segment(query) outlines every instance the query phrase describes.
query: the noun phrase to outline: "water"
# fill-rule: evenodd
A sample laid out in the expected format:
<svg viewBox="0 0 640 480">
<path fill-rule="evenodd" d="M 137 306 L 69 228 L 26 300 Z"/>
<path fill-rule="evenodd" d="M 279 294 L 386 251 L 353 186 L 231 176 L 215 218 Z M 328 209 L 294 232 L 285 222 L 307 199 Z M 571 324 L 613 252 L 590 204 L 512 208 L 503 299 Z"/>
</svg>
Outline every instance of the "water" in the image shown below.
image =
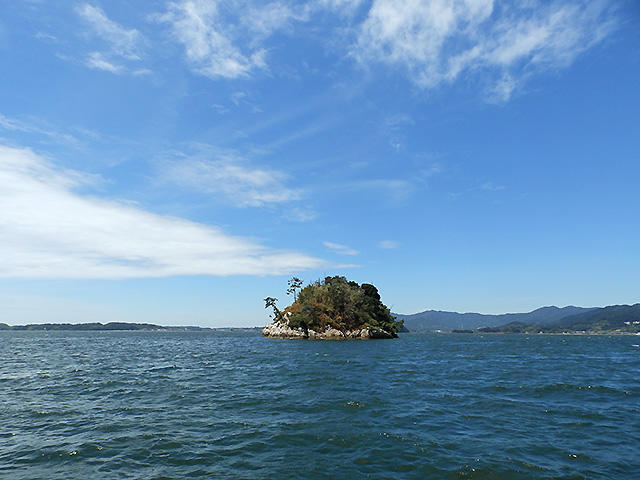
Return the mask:
<svg viewBox="0 0 640 480">
<path fill-rule="evenodd" d="M 640 479 L 640 355 L 638 336 L 404 335 L 398 340 L 328 342 L 267 339 L 253 334 L 137 332 L 0 332 L 0 479 L 34 479 L 319 478 L 521 479 Z"/>
</svg>

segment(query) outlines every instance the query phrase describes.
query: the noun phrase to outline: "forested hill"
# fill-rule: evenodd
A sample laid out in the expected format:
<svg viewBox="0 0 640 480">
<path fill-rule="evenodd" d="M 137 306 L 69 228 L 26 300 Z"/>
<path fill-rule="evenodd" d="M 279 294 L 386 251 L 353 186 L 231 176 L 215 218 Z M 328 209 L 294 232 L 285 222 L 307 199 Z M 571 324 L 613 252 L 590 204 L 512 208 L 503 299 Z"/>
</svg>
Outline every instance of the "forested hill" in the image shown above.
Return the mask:
<svg viewBox="0 0 640 480">
<path fill-rule="evenodd" d="M 476 329 L 482 327 L 494 327 L 513 322 L 520 322 L 524 324 L 538 324 L 543 325 L 555 322 L 572 315 L 586 313 L 596 309 L 571 306 L 561 308 L 554 306 L 548 306 L 524 313 L 511 313 L 498 315 L 474 313 L 462 313 L 430 310 L 410 315 L 394 313 L 398 320 L 404 320 L 404 325 L 408 331 L 413 332 L 442 330 L 447 331 L 457 329 Z"/>
<path fill-rule="evenodd" d="M 569 316 L 552 325 L 560 328 L 567 327 L 573 330 L 607 330 L 626 329 L 630 327 L 636 331 L 640 331 L 640 303 L 632 305 L 621 305 L 609 306 L 580 314 Z M 633 328 L 634 324 L 637 328 Z"/>
<path fill-rule="evenodd" d="M 495 327 L 482 328 L 481 331 L 485 332 L 508 333 L 532 333 L 591 332 L 595 333 L 616 332 L 640 332 L 640 303 L 633 305 L 619 305 L 609 306 L 569 316 L 545 325 L 537 324 L 513 323 Z"/>
</svg>

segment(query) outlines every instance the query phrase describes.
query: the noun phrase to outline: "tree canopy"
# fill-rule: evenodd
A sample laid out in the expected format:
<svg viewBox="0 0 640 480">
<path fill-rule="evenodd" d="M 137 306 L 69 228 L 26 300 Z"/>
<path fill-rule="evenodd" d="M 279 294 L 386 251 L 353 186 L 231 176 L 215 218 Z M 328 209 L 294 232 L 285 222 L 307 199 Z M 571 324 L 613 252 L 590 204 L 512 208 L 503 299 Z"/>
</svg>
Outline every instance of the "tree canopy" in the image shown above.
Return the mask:
<svg viewBox="0 0 640 480">
<path fill-rule="evenodd" d="M 281 320 L 286 320 L 291 327 L 309 329 L 316 331 L 322 331 L 330 327 L 343 331 L 367 328 L 378 330 L 383 330 L 390 333 L 397 333 L 399 324 L 391 314 L 389 309 L 382 303 L 378 290 L 374 285 L 365 283 L 361 285 L 342 276 L 327 277 L 323 280 L 319 280 L 301 289 L 292 305 L 286 307 L 279 316 Z M 271 302 L 268 306 L 274 306 Z"/>
</svg>

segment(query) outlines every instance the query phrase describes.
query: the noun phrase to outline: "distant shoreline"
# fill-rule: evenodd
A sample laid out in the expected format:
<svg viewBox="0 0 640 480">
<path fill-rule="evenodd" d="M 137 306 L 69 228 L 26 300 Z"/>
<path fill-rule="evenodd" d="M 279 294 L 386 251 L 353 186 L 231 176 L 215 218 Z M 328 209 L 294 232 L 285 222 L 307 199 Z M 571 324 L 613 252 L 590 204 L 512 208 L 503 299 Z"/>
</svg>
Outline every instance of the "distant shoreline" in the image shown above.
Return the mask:
<svg viewBox="0 0 640 480">
<path fill-rule="evenodd" d="M 74 324 L 64 323 L 58 324 L 50 323 L 18 325 L 11 325 L 0 323 L 0 331 L 90 331 L 113 332 L 138 332 L 142 331 L 147 332 L 178 332 L 227 331 L 260 331 L 262 327 L 211 327 L 189 326 L 166 326 L 142 323 L 111 322 L 104 324 L 97 322 L 95 323 L 86 323 Z"/>
<path fill-rule="evenodd" d="M 444 331 L 409 331 L 401 333 L 408 334 L 447 334 L 461 335 L 465 334 L 484 335 L 522 335 L 529 336 L 542 335 L 565 336 L 571 335 L 574 336 L 592 336 L 596 335 L 600 336 L 615 335 L 619 335 L 640 336 L 640 332 L 608 331 L 564 332 L 486 332 L 480 331 L 466 332 Z"/>
<path fill-rule="evenodd" d="M 221 327 L 173 326 L 159 326 L 143 328 L 99 328 L 85 327 L 85 324 L 66 324 L 62 326 L 55 324 L 35 324 L 10 326 L 5 324 L 0 324 L 0 332 L 75 332 L 112 332 L 117 333 L 140 332 L 181 333 L 215 332 L 220 333 L 252 333 L 261 334 L 263 327 Z M 422 330 L 424 331 L 411 331 L 399 332 L 399 336 L 432 334 L 437 335 L 472 335 L 476 336 L 489 335 L 511 335 L 534 336 L 546 335 L 551 336 L 640 336 L 640 332 L 601 331 L 577 332 L 486 332 L 476 331 L 470 332 L 436 331 Z"/>
</svg>

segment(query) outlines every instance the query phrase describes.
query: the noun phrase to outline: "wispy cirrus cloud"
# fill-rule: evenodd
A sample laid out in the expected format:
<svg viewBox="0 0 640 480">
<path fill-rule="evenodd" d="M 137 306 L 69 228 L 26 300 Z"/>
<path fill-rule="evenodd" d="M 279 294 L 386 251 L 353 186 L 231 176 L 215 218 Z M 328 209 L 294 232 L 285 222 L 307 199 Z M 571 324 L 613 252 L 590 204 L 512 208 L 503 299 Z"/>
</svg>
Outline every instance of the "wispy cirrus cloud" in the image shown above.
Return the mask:
<svg viewBox="0 0 640 480">
<path fill-rule="evenodd" d="M 107 71 L 116 74 L 123 72 L 123 66 L 115 64 L 106 60 L 103 54 L 99 52 L 93 52 L 89 54 L 86 63 L 88 67 L 95 69 Z"/>
<path fill-rule="evenodd" d="M 186 57 L 193 71 L 210 78 L 236 78 L 249 75 L 252 71 L 266 67 L 266 50 L 261 43 L 276 31 L 287 27 L 292 21 L 307 19 L 303 10 L 297 10 L 285 2 L 276 1 L 265 4 L 254 2 L 223 2 L 219 0 L 183 0 L 169 3 L 166 12 L 152 16 L 156 21 L 168 24 L 175 39 L 184 46 Z"/>
<path fill-rule="evenodd" d="M 247 13 L 240 16 L 240 23 L 248 31 L 252 33 L 252 37 L 251 41 L 254 43 L 267 38 L 279 30 L 286 30 L 292 28 L 293 22 L 300 21 L 307 21 L 310 17 L 310 11 L 308 7 L 304 5 L 300 5 L 295 2 L 273 1 L 268 3 L 256 2 L 248 6 Z"/>
<path fill-rule="evenodd" d="M 358 37 L 352 49 L 352 55 L 364 64 L 379 63 L 402 68 L 418 86 L 428 89 L 453 82 L 463 75 L 480 74 L 492 78 L 486 92 L 489 101 L 506 101 L 529 76 L 543 71 L 563 68 L 569 65 L 581 54 L 603 40 L 615 27 L 616 23 L 611 0 L 562 0 L 554 2 L 500 2 L 492 0 L 443 0 L 399 2 L 395 0 L 375 0 L 366 19 L 359 28 Z"/>
<path fill-rule="evenodd" d="M 284 217 L 290 221 L 299 222 L 309 222 L 316 219 L 319 215 L 314 210 L 305 206 L 303 207 L 297 207 L 287 208 L 284 213 Z"/>
<path fill-rule="evenodd" d="M 140 59 L 139 55 L 140 45 L 142 37 L 139 31 L 135 29 L 128 29 L 109 19 L 105 13 L 101 8 L 85 3 L 77 7 L 76 11 L 88 24 L 92 29 L 94 33 L 105 41 L 113 52 L 125 58 L 132 59 Z"/>
<path fill-rule="evenodd" d="M 345 190 L 358 191 L 366 191 L 383 192 L 384 196 L 389 199 L 395 201 L 401 201 L 406 199 L 416 190 L 416 185 L 411 181 L 403 179 L 394 179 L 374 178 L 372 179 L 362 179 L 356 180 L 339 185 L 337 187 Z"/>
<path fill-rule="evenodd" d="M 256 71 L 267 69 L 268 40 L 277 33 L 292 33 L 296 25 L 308 21 L 318 12 L 332 12 L 343 18 L 351 17 L 364 2 L 360 0 L 322 0 L 310 2 L 299 2 L 288 0 L 277 0 L 266 2 L 251 0 L 176 0 L 168 3 L 166 10 L 151 17 L 155 21 L 168 25 L 174 39 L 183 45 L 187 60 L 193 71 L 209 78 L 227 78 L 231 79 L 249 76 Z"/>
<path fill-rule="evenodd" d="M 234 44 L 231 32 L 227 32 L 220 17 L 220 2 L 216 1 L 209 2 L 194 0 L 169 3 L 167 11 L 154 17 L 159 22 L 169 24 L 174 38 L 184 46 L 187 59 L 193 69 L 198 73 L 211 78 L 221 77 L 226 78 L 233 78 L 245 76 L 252 70 L 265 65 L 264 58 L 266 52 L 262 49 L 244 51 Z"/>
<path fill-rule="evenodd" d="M 129 204 L 78 194 L 76 190 L 86 184 L 88 177 L 80 172 L 60 169 L 31 150 L 0 146 L 0 228 L 0 278 L 101 278 L 105 279 L 159 277 L 182 275 L 260 275 L 281 274 L 326 266 L 326 262 L 302 253 L 270 249 L 247 239 L 230 235 L 218 228 L 174 217 L 155 214 Z"/>
<path fill-rule="evenodd" d="M 327 241 L 323 241 L 323 245 L 335 253 L 342 255 L 354 256 L 359 254 L 359 251 L 345 245 L 333 242 Z"/>
<path fill-rule="evenodd" d="M 240 156 L 232 152 L 218 151 L 200 145 L 201 152 L 192 155 L 178 152 L 162 162 L 162 178 L 166 181 L 222 199 L 238 207 L 258 207 L 285 203 L 301 198 L 302 190 L 287 186 L 289 176 L 284 172 L 273 169 L 262 168 L 253 164 Z"/>
<path fill-rule="evenodd" d="M 386 249 L 393 249 L 397 248 L 400 244 L 396 241 L 390 240 L 383 240 L 378 243 L 379 248 Z"/>
<path fill-rule="evenodd" d="M 346 51 L 362 65 L 383 64 L 405 72 L 414 83 L 423 89 L 432 89 L 465 78 L 481 84 L 488 102 L 505 102 L 532 76 L 544 71 L 564 69 L 583 53 L 598 44 L 617 27 L 614 0 L 572 0 L 512 2 L 493 0 L 413 0 L 402 2 L 395 0 L 319 0 L 315 2 L 297 2 L 289 0 L 276 0 L 266 3 L 253 0 L 175 0 L 167 3 L 165 10 L 147 17 L 154 21 L 166 25 L 174 40 L 182 46 L 189 67 L 194 72 L 212 79 L 248 77 L 258 71 L 269 69 L 269 55 L 274 51 L 272 42 L 276 34 L 295 35 L 297 27 L 327 12 L 335 14 L 340 38 L 334 49 Z M 106 43 L 108 48 L 91 52 L 86 61 L 88 67 L 118 74 L 143 70 L 126 68 L 126 62 L 140 61 L 144 39 L 137 29 L 125 27 L 110 19 L 100 7 L 84 2 L 75 9 L 94 35 Z"/>
<path fill-rule="evenodd" d="M 320 7 L 331 10 L 337 13 L 345 15 L 352 15 L 364 2 L 364 0 L 318 0 L 316 4 Z"/>
<path fill-rule="evenodd" d="M 488 181 L 484 183 L 478 187 L 482 190 L 487 191 L 497 191 L 504 190 L 506 187 L 502 185 L 495 184 L 494 182 Z"/>
<path fill-rule="evenodd" d="M 73 135 L 69 133 L 60 131 L 48 124 L 40 120 L 33 118 L 22 118 L 8 117 L 0 113 L 0 129 L 16 132 L 21 132 L 47 138 L 51 143 L 55 143 L 77 148 L 79 147 L 81 142 Z"/>
<path fill-rule="evenodd" d="M 102 40 L 106 45 L 107 49 L 103 51 L 94 51 L 89 54 L 85 64 L 90 68 L 97 69 L 116 74 L 127 72 L 125 66 L 117 62 L 140 60 L 143 40 L 142 34 L 136 29 L 126 28 L 110 19 L 101 8 L 86 3 L 76 6 L 76 12 L 90 28 L 91 34 Z"/>
</svg>

